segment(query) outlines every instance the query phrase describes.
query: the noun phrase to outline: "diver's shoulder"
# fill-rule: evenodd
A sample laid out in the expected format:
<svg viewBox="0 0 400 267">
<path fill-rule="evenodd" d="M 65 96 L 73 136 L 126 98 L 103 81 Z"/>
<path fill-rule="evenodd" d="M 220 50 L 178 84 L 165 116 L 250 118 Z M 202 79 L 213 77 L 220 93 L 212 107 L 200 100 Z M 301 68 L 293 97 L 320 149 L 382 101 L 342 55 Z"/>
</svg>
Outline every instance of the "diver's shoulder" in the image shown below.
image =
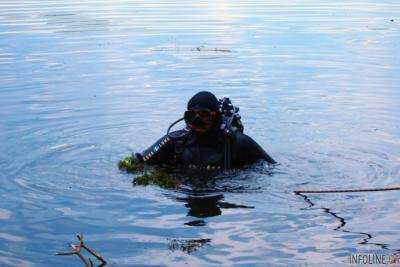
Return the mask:
<svg viewBox="0 0 400 267">
<path fill-rule="evenodd" d="M 236 141 L 241 142 L 252 141 L 252 138 L 246 134 L 242 132 L 239 131 L 235 133 L 235 135 Z"/>
<path fill-rule="evenodd" d="M 241 132 L 237 132 L 235 136 L 236 144 L 240 147 L 244 147 L 248 148 L 252 147 L 257 146 L 257 143 L 253 138 L 246 134 Z"/>
</svg>

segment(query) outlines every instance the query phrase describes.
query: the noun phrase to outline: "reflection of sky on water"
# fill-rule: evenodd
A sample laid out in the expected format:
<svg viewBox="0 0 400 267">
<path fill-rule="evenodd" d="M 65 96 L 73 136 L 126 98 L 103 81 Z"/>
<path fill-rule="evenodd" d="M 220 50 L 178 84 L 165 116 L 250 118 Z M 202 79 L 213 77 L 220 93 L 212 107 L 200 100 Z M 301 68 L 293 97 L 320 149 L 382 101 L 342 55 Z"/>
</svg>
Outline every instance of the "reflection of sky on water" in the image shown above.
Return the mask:
<svg viewBox="0 0 400 267">
<path fill-rule="evenodd" d="M 344 263 L 349 252 L 378 248 L 397 249 L 398 237 L 397 192 L 353 195 L 310 195 L 313 206 L 290 192 L 301 187 L 319 188 L 384 186 L 398 183 L 400 155 L 399 142 L 399 22 L 400 6 L 394 1 L 346 1 L 341 3 L 321 1 L 211 1 L 201 2 L 139 1 L 10 1 L 0 3 L 0 106 L 0 141 L 0 194 L 7 200 L 0 203 L 0 265 L 73 265 L 73 259 L 48 257 L 55 251 L 63 250 L 76 232 L 83 232 L 92 245 L 118 266 L 141 263 L 173 265 L 183 261 L 191 265 L 254 264 Z M 200 197 L 189 191 L 177 192 L 151 187 L 131 187 L 130 176 L 116 171 L 115 163 L 128 152 L 141 150 L 164 132 L 169 123 L 182 114 L 188 98 L 199 89 L 213 90 L 218 96 L 229 95 L 240 107 L 247 132 L 263 145 L 282 164 L 271 177 L 262 169 L 249 170 L 215 184 L 216 192 Z"/>
</svg>

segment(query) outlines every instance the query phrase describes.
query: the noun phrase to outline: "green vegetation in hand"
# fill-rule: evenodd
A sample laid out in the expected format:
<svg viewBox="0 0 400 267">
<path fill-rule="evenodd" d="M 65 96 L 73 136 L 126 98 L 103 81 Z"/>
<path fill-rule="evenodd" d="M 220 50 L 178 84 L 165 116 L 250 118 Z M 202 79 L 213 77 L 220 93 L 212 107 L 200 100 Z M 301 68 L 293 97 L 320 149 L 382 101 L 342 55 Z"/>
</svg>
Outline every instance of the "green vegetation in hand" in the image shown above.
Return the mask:
<svg viewBox="0 0 400 267">
<path fill-rule="evenodd" d="M 178 188 L 180 183 L 174 176 L 170 174 L 172 172 L 166 168 L 153 168 L 145 171 L 145 164 L 139 161 L 134 155 L 131 155 L 118 162 L 118 167 L 120 170 L 124 170 L 130 173 L 137 174 L 141 174 L 134 178 L 133 183 L 135 185 L 147 186 L 148 185 L 155 185 L 159 186 L 163 188 Z"/>
<path fill-rule="evenodd" d="M 125 170 L 130 173 L 136 173 L 144 171 L 144 163 L 140 162 L 139 161 L 135 156 L 131 155 L 124 159 L 120 161 L 119 160 L 118 166 L 120 170 Z"/>
<path fill-rule="evenodd" d="M 133 180 L 133 184 L 135 185 L 139 185 L 146 186 L 151 184 L 153 185 L 157 185 L 163 188 L 178 188 L 180 183 L 179 182 L 174 176 L 161 169 L 156 169 L 144 174 L 137 177 Z"/>
</svg>

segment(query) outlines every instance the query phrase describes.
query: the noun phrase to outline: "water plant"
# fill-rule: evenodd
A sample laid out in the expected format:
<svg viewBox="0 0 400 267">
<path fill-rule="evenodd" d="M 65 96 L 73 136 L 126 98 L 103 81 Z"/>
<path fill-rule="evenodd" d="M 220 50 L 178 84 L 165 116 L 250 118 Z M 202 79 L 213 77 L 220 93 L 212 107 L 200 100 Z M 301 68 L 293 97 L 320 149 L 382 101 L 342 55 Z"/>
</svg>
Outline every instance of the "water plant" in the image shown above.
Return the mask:
<svg viewBox="0 0 400 267">
<path fill-rule="evenodd" d="M 126 157 L 118 163 L 118 169 L 126 171 L 129 173 L 138 174 L 133 180 L 133 185 L 147 186 L 148 185 L 155 185 L 159 186 L 163 188 L 178 188 L 180 184 L 179 180 L 172 174 L 172 170 L 166 168 L 145 166 L 144 162 L 140 162 L 132 155 Z"/>
<path fill-rule="evenodd" d="M 131 155 L 126 157 L 118 163 L 118 167 L 120 170 L 124 170 L 130 173 L 134 173 L 143 172 L 144 170 L 144 163 L 138 161 L 136 157 L 133 155 Z"/>
<path fill-rule="evenodd" d="M 163 188 L 178 188 L 180 184 L 179 180 L 171 174 L 166 171 L 162 169 L 155 169 L 150 171 L 146 172 L 142 175 L 137 176 L 133 181 L 134 186 L 135 185 L 140 185 L 144 186 L 151 185 L 155 185 L 159 186 Z"/>
</svg>

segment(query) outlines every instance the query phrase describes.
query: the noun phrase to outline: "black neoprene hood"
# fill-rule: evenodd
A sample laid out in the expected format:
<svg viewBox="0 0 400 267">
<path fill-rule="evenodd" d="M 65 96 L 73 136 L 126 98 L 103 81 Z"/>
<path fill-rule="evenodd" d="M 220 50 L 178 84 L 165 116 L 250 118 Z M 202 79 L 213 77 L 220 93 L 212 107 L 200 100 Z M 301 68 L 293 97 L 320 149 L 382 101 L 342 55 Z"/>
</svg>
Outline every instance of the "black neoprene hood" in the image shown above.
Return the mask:
<svg viewBox="0 0 400 267">
<path fill-rule="evenodd" d="M 218 100 L 216 96 L 210 92 L 206 91 L 201 91 L 193 96 L 189 101 L 187 105 L 187 109 L 189 110 L 198 109 L 207 109 L 211 111 L 216 111 L 216 113 L 219 109 L 219 104 Z"/>
</svg>

